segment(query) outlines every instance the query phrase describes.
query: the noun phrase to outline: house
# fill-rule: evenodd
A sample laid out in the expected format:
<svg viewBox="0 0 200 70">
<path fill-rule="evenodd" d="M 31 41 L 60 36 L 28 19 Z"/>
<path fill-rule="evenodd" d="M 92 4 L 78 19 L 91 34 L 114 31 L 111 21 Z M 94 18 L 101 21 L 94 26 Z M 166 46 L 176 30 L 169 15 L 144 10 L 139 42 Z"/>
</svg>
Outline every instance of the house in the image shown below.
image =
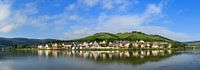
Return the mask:
<svg viewBox="0 0 200 70">
<path fill-rule="evenodd" d="M 134 44 L 133 42 L 133 46 L 136 48 L 139 47 L 138 43 L 136 42 Z"/>
<path fill-rule="evenodd" d="M 120 42 L 119 47 L 123 47 L 122 42 L 121 44 Z"/>
<path fill-rule="evenodd" d="M 58 45 L 59 44 L 56 43 L 52 44 L 52 49 L 58 49 Z"/>
<path fill-rule="evenodd" d="M 129 48 L 130 43 L 126 43 L 125 46 L 125 48 Z"/>
<path fill-rule="evenodd" d="M 95 41 L 92 45 L 92 47 L 100 47 L 98 43 Z"/>
<path fill-rule="evenodd" d="M 145 43 L 141 44 L 140 45 L 141 48 L 145 48 L 147 46 L 144 44 Z"/>
<path fill-rule="evenodd" d="M 45 47 L 42 45 L 38 45 L 37 49 L 38 48 L 39 49 L 43 49 Z"/>
<path fill-rule="evenodd" d="M 45 46 L 45 49 L 50 49 L 49 45 L 47 43 Z"/>
<path fill-rule="evenodd" d="M 81 46 L 78 44 L 79 45 L 74 45 L 70 48 L 73 49 L 80 49 Z"/>
<path fill-rule="evenodd" d="M 89 48 L 89 44 L 86 42 L 84 42 L 82 46 L 86 48 Z"/>
<path fill-rule="evenodd" d="M 92 45 L 94 43 L 90 42 L 89 45 Z"/>
<path fill-rule="evenodd" d="M 103 41 L 98 44 L 106 44 L 106 41 Z"/>
<path fill-rule="evenodd" d="M 138 41 L 141 43 L 146 43 L 142 40 Z"/>
<path fill-rule="evenodd" d="M 145 48 L 146 47 L 146 43 L 142 40 L 139 41 L 140 45 L 141 48 Z"/>
<path fill-rule="evenodd" d="M 109 45 L 106 44 L 106 41 L 103 41 L 99 42 L 99 44 L 101 47 L 105 47 Z"/>
<path fill-rule="evenodd" d="M 66 45 L 67 48 L 71 48 L 73 46 L 71 45 Z"/>
<path fill-rule="evenodd" d="M 37 48 L 40 49 L 50 49 L 50 48 L 47 43 L 44 47 L 44 45 L 38 45 Z"/>
<path fill-rule="evenodd" d="M 122 48 L 126 48 L 129 47 L 130 43 L 129 45 L 127 41 L 122 41 L 120 44 L 121 49 Z"/>
<path fill-rule="evenodd" d="M 168 48 L 172 48 L 172 44 L 169 43 L 168 46 Z"/>
<path fill-rule="evenodd" d="M 70 47 L 73 45 L 68 44 L 64 44 L 64 42 L 62 45 L 64 49 L 72 48 Z"/>
<path fill-rule="evenodd" d="M 152 46 L 152 48 L 159 48 L 159 46 L 158 42 L 154 42 Z"/>
<path fill-rule="evenodd" d="M 84 47 L 82 43 L 80 45 L 79 43 L 79 48 L 77 49 L 83 49 Z"/>
<path fill-rule="evenodd" d="M 150 42 L 147 42 L 146 44 L 147 48 L 150 48 L 151 46 Z"/>
<path fill-rule="evenodd" d="M 113 47 L 115 45 L 111 42 L 109 42 L 109 47 Z"/>
</svg>

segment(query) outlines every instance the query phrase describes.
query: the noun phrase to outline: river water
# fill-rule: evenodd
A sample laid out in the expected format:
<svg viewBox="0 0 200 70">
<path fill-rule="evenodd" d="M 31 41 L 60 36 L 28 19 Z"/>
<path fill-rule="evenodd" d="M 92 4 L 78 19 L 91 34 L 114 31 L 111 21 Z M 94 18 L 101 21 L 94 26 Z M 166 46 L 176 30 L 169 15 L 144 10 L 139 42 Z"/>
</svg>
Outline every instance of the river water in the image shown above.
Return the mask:
<svg viewBox="0 0 200 70">
<path fill-rule="evenodd" d="M 8 51 L 4 50 L 0 51 L 0 70 L 200 70 L 200 54 L 199 49 L 193 49 L 195 50 L 183 51 L 163 50 L 147 50 L 127 51 L 80 51 L 60 50 L 35 50 L 29 51 L 31 50 L 23 51 Z"/>
</svg>

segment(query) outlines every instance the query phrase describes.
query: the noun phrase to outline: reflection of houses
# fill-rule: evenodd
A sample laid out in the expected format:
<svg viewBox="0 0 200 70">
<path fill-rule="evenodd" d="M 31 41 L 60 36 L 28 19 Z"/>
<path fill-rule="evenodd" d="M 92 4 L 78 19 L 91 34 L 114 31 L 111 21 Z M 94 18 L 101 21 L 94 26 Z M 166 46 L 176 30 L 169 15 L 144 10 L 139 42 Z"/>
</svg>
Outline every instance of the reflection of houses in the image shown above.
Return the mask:
<svg viewBox="0 0 200 70">
<path fill-rule="evenodd" d="M 121 62 L 130 63 L 134 62 L 138 63 L 142 62 L 146 61 L 144 62 L 149 62 L 149 60 L 156 61 L 156 60 L 165 58 L 169 57 L 173 55 L 172 52 L 173 54 L 172 50 L 149 50 L 127 51 L 82 51 L 68 50 L 64 51 L 54 50 L 38 50 L 38 56 L 42 57 L 42 58 L 44 57 L 49 58 L 47 57 L 53 58 L 51 57 L 57 58 L 55 57 L 73 58 L 83 58 L 87 60 L 101 61 L 106 61 L 106 62 L 110 61 Z"/>
<path fill-rule="evenodd" d="M 55 51 L 47 50 L 38 50 L 38 55 L 40 56 L 44 56 L 48 57 L 49 56 L 53 56 L 57 57 L 58 53 L 58 51 L 54 50 Z"/>
<path fill-rule="evenodd" d="M 121 58 L 131 58 L 133 57 L 142 58 L 156 56 L 164 56 L 172 54 L 172 51 L 170 50 L 146 50 L 142 51 L 83 51 L 79 52 L 73 51 L 71 52 L 73 53 L 67 56 L 81 56 L 85 58 L 91 58 L 96 60 L 101 59 L 106 59 Z"/>
<path fill-rule="evenodd" d="M 38 55 L 41 56 L 52 56 L 56 57 L 60 55 L 65 56 L 76 56 L 85 58 L 96 59 L 94 60 L 103 59 L 110 59 L 112 60 L 114 58 L 120 59 L 127 58 L 137 58 L 141 59 L 151 57 L 156 57 L 167 56 L 171 54 L 172 54 L 172 50 L 151 50 L 135 51 L 65 51 L 49 50 L 38 50 Z"/>
</svg>

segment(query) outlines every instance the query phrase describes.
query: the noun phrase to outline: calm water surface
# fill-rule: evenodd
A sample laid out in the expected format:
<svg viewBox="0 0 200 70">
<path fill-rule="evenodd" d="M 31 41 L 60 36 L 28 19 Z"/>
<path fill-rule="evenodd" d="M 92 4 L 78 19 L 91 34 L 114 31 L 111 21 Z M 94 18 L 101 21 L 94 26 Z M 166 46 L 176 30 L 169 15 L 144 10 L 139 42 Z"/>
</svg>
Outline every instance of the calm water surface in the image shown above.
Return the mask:
<svg viewBox="0 0 200 70">
<path fill-rule="evenodd" d="M 65 50 L 61 51 L 55 50 L 54 51 L 50 50 L 27 51 L 0 51 L 0 70 L 200 70 L 200 50 L 196 49 L 197 50 L 183 51 L 162 50 L 150 50 L 130 51 L 69 51 Z"/>
</svg>

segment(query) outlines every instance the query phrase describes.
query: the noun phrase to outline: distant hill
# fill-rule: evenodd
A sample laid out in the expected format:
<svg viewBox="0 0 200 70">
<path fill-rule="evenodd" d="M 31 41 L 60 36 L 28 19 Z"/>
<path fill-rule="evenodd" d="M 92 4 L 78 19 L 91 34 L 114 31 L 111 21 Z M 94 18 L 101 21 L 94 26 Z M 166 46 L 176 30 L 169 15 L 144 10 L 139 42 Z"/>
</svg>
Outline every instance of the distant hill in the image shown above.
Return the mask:
<svg viewBox="0 0 200 70">
<path fill-rule="evenodd" d="M 116 34 L 101 32 L 102 33 L 97 33 L 93 35 L 89 36 L 79 39 L 75 40 L 76 41 L 97 41 L 110 40 L 108 41 L 117 40 L 121 40 L 136 41 L 141 40 L 153 42 L 154 41 L 159 41 L 172 43 L 174 46 L 179 46 L 177 47 L 184 46 L 184 44 L 180 42 L 172 40 L 168 38 L 158 35 L 153 35 L 147 34 L 140 32 L 133 31 L 133 32 L 118 33 Z"/>
<path fill-rule="evenodd" d="M 6 38 L 0 37 L 0 47 L 12 46 L 19 45 L 36 45 L 37 44 L 50 42 L 56 40 L 54 39 L 35 39 L 21 38 Z"/>
<path fill-rule="evenodd" d="M 150 41 L 173 41 L 173 40 L 157 35 L 151 35 L 140 32 L 134 32 L 136 31 L 132 32 L 120 33 L 115 34 L 107 33 L 103 32 L 94 34 L 95 35 L 88 36 L 77 40 L 84 41 L 96 41 L 101 40 L 99 41 L 104 40 L 128 40 L 135 41 L 139 40 Z"/>
<path fill-rule="evenodd" d="M 188 42 L 183 42 L 186 44 L 192 46 L 200 46 L 200 41 L 192 41 Z"/>
</svg>

